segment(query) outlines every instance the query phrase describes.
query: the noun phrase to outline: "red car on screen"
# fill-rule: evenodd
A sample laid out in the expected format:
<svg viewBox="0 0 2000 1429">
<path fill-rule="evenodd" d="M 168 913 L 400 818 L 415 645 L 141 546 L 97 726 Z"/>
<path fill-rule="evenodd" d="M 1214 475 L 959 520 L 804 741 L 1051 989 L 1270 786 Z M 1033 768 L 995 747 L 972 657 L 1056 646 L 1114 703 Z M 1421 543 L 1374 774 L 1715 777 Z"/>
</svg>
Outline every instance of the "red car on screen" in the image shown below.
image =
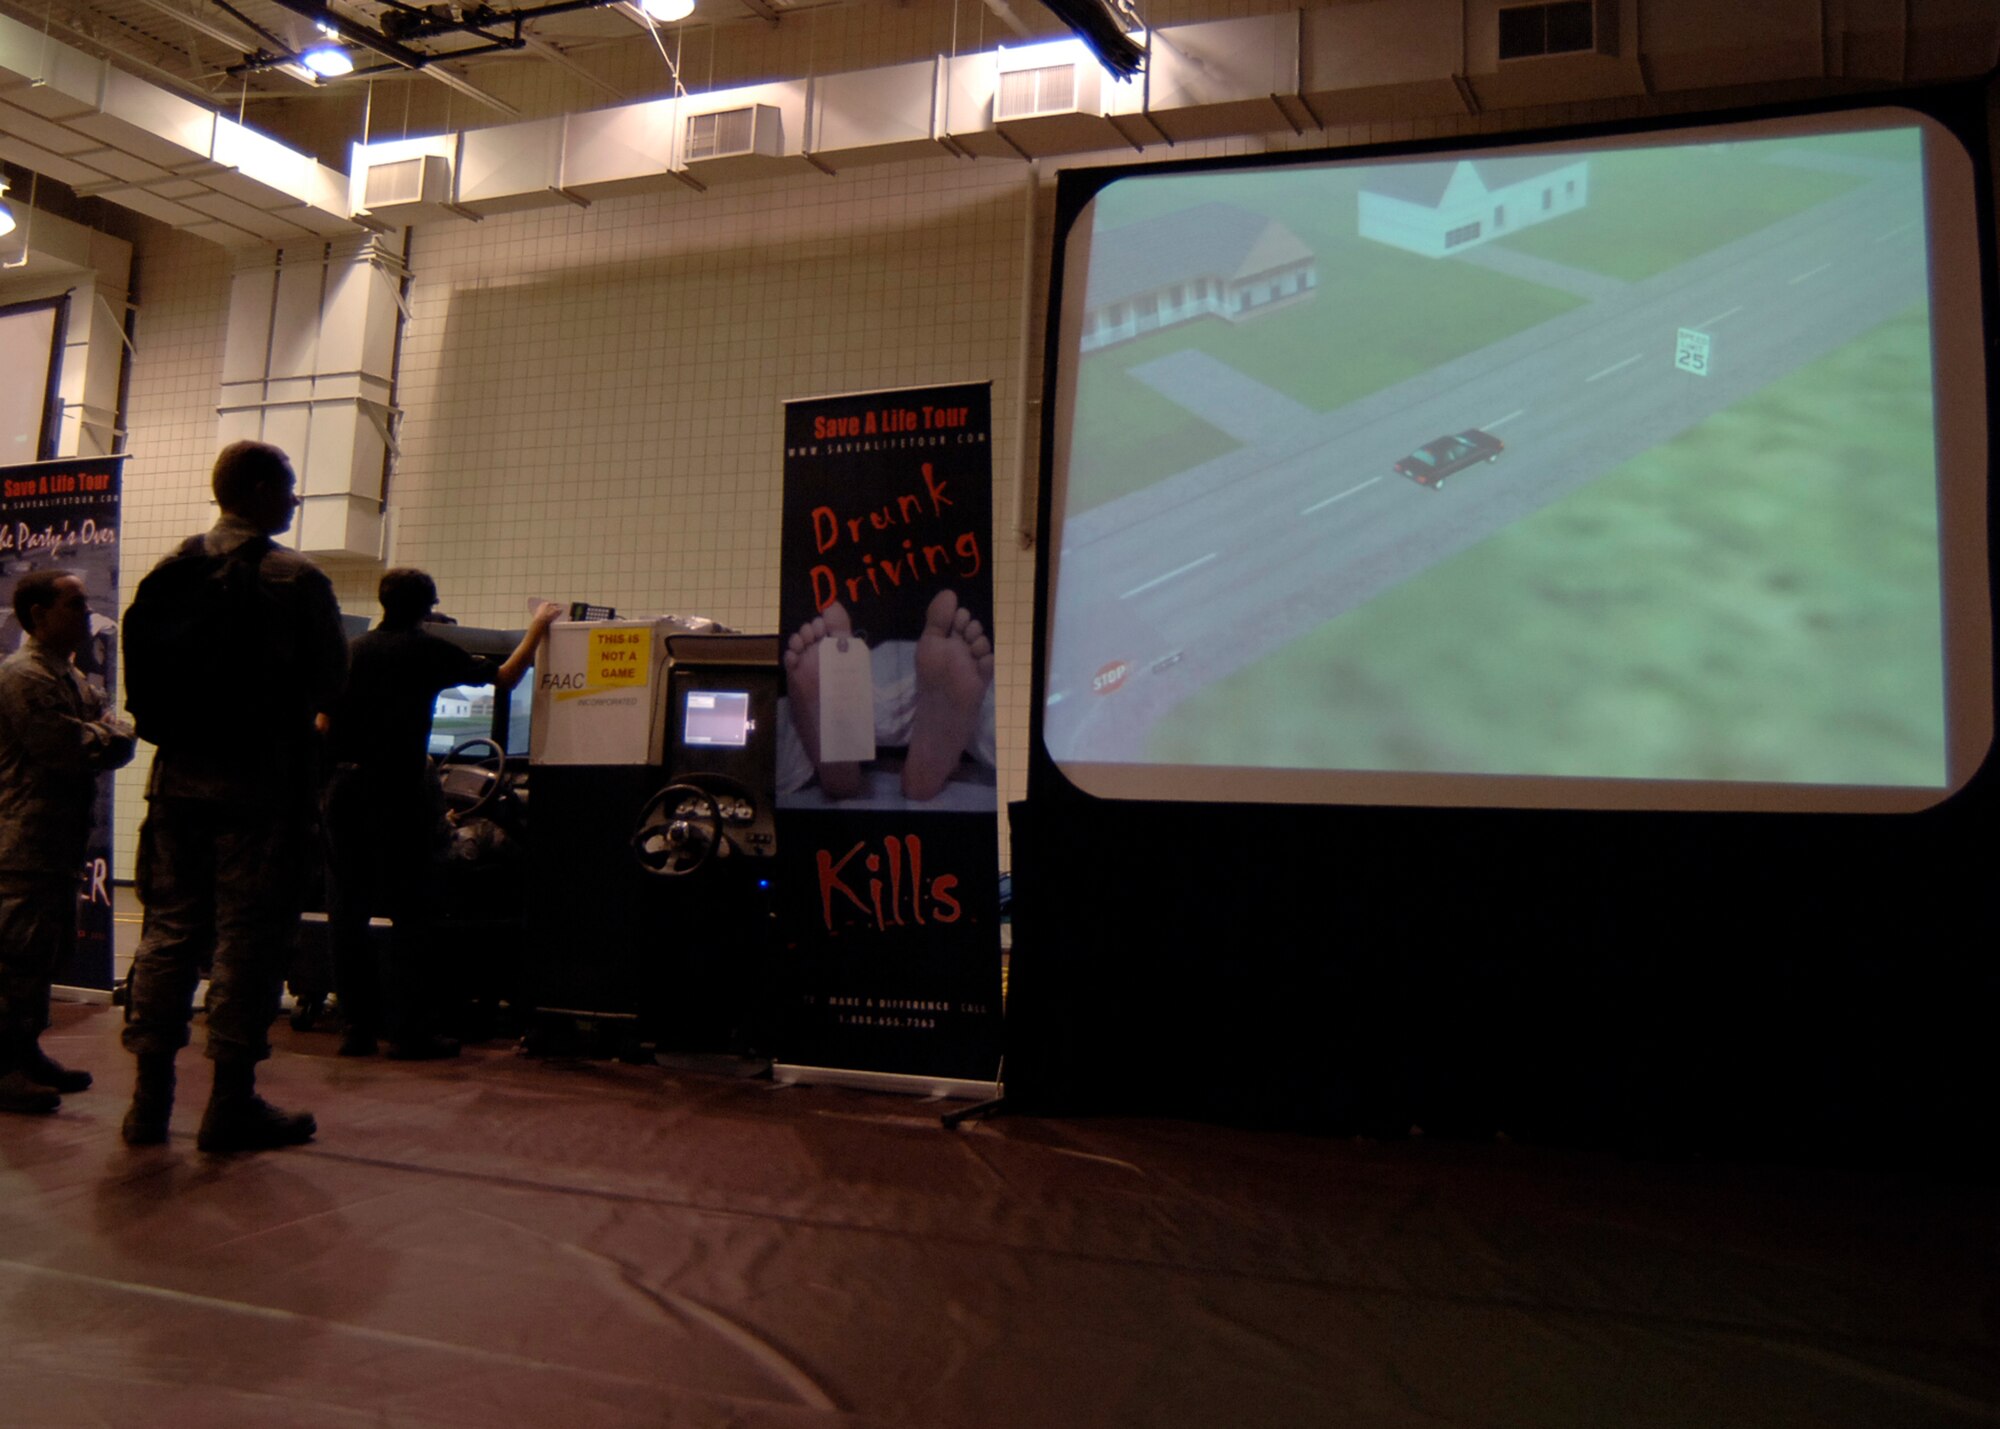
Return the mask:
<svg viewBox="0 0 2000 1429">
<path fill-rule="evenodd" d="M 1448 477 L 1475 464 L 1496 461 L 1505 447 L 1501 440 L 1480 429 L 1468 430 L 1431 441 L 1394 464 L 1395 471 L 1420 485 L 1436 490 L 1442 489 Z"/>
</svg>

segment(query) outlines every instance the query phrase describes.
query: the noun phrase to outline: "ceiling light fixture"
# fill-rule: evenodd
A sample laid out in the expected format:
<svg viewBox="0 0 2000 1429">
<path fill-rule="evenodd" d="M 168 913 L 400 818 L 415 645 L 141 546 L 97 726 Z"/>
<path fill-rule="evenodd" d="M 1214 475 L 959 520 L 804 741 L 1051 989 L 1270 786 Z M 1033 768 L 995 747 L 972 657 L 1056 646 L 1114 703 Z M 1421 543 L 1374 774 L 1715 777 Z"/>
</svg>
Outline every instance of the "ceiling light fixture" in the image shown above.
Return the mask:
<svg viewBox="0 0 2000 1429">
<path fill-rule="evenodd" d="M 658 23 L 676 23 L 689 17 L 694 9 L 694 0 L 643 0 L 642 8 L 648 18 Z"/>
<path fill-rule="evenodd" d="M 12 233 L 17 226 L 17 221 L 11 207 L 3 201 L 0 201 L 0 237 Z M 10 186 L 4 177 L 0 177 L 0 197 L 4 196 Z"/>
<path fill-rule="evenodd" d="M 300 62 L 315 75 L 323 79 L 335 78 L 352 73 L 355 67 L 352 57 L 343 47 L 328 42 L 312 46 L 300 55 Z"/>
<path fill-rule="evenodd" d="M 1145 66 L 1146 49 L 1127 32 L 1141 26 L 1129 0 L 1045 0 L 1046 7 L 1074 33 L 1098 58 L 1103 67 L 1117 79 L 1131 79 Z"/>
</svg>

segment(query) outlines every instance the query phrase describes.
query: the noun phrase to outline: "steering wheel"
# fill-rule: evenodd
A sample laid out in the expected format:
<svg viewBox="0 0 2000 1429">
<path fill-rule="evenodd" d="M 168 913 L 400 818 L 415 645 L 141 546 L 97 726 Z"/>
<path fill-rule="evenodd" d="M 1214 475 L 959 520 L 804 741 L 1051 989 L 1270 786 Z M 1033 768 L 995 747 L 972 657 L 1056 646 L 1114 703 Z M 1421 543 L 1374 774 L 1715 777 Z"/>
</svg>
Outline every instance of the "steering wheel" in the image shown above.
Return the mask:
<svg viewBox="0 0 2000 1429">
<path fill-rule="evenodd" d="M 477 736 L 460 742 L 445 755 L 440 777 L 440 783 L 447 808 L 457 819 L 464 820 L 479 814 L 505 790 L 505 751 L 491 737 Z M 484 745 L 489 752 L 476 761 L 456 763 L 467 751 Z"/>
<path fill-rule="evenodd" d="M 657 791 L 642 809 L 629 842 L 638 864 L 649 874 L 668 877 L 688 875 L 704 865 L 722 843 L 723 816 L 713 795 L 695 785 L 675 782 Z"/>
</svg>

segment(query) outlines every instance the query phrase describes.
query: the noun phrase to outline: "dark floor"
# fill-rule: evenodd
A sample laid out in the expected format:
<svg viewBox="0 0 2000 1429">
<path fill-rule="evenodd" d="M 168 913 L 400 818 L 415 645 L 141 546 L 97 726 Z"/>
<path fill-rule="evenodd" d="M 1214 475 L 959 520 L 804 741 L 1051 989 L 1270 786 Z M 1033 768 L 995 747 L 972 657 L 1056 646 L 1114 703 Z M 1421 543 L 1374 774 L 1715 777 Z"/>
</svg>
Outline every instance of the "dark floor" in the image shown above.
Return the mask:
<svg viewBox="0 0 2000 1429">
<path fill-rule="evenodd" d="M 1990 1188 L 1878 1175 L 1642 1162 L 1501 1143 L 1354 1143 L 1162 1121 L 997 1119 L 946 1132 L 933 1102 L 655 1067 L 533 1061 L 498 1043 L 432 1065 L 337 1059 L 333 1034 L 279 1029 L 262 1089 L 320 1117 L 320 1139 L 296 1150 L 217 1160 L 193 1149 L 208 1064 L 185 1053 L 182 1106 L 168 1147 L 128 1151 L 116 1131 L 132 1078 L 113 1007 L 63 1005 L 46 1046 L 100 1079 L 51 1118 L 0 1117 L 0 1422 L 9 1425 L 506 1425 L 1323 1426 L 1931 1426 L 2000 1421 L 1996 1212 Z"/>
</svg>

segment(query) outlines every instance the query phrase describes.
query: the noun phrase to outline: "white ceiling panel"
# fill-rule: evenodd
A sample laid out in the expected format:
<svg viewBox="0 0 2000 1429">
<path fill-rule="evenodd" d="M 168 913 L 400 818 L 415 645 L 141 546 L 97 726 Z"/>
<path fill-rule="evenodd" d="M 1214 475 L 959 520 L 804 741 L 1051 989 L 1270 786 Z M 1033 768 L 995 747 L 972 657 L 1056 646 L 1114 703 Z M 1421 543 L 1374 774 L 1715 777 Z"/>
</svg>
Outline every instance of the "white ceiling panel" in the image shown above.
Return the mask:
<svg viewBox="0 0 2000 1429">
<path fill-rule="evenodd" d="M 203 215 L 181 204 L 145 189 L 135 188 L 115 188 L 104 191 L 102 196 L 108 200 L 156 219 L 171 226 L 184 228 L 204 221 Z"/>
<path fill-rule="evenodd" d="M 102 172 L 0 131 L 0 159 L 17 164 L 74 188 L 102 183 L 108 177 Z"/>
<path fill-rule="evenodd" d="M 168 180 L 173 177 L 169 171 L 150 161 L 114 147 L 99 147 L 73 156 L 76 160 L 113 178 L 136 184 L 149 184 Z"/>
<path fill-rule="evenodd" d="M 305 228 L 279 214 L 268 212 L 220 193 L 210 192 L 186 200 L 187 207 L 268 240 L 279 242 L 306 236 Z"/>
<path fill-rule="evenodd" d="M 16 136 L 49 152 L 67 155 L 75 155 L 100 146 L 98 141 L 20 107 L 0 101 L 0 131 Z"/>
</svg>

